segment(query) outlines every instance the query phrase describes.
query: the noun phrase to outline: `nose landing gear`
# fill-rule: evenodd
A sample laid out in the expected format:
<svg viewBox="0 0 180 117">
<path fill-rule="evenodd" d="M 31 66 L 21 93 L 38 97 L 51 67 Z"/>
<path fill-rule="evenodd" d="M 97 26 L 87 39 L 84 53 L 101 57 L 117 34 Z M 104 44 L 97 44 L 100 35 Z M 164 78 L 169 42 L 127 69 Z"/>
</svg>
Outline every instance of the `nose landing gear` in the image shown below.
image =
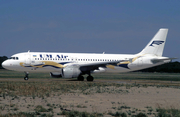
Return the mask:
<svg viewBox="0 0 180 117">
<path fill-rule="evenodd" d="M 25 72 L 25 75 L 24 80 L 28 80 L 28 77 L 29 73 L 27 72 Z"/>
</svg>

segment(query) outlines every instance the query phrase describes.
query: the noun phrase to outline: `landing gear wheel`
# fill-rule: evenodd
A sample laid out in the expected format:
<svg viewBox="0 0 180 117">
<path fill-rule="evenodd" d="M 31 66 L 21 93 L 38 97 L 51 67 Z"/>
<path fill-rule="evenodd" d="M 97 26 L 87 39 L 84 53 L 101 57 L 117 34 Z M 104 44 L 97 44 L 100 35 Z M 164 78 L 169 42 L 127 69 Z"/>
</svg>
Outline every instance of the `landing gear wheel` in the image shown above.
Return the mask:
<svg viewBox="0 0 180 117">
<path fill-rule="evenodd" d="M 87 76 L 87 81 L 93 81 L 94 80 L 93 76 L 89 76 L 91 75 Z"/>
<path fill-rule="evenodd" d="M 77 80 L 78 79 L 80 81 L 84 81 L 84 77 L 82 76 L 78 76 Z"/>
<path fill-rule="evenodd" d="M 28 77 L 24 77 L 24 80 L 28 80 Z"/>
</svg>

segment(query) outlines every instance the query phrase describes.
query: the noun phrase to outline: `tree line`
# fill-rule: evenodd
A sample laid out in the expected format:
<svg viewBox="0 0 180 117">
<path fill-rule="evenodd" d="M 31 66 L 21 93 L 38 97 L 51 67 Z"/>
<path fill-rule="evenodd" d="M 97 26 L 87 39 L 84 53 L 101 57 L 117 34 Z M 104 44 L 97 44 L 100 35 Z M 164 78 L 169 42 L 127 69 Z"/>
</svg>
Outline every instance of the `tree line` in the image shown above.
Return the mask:
<svg viewBox="0 0 180 117">
<path fill-rule="evenodd" d="M 162 72 L 167 73 L 180 73 L 180 63 L 176 61 L 177 62 L 172 62 L 168 63 L 158 66 L 154 67 L 141 70 L 139 71 L 144 72 L 157 72 L 164 73 Z"/>
<path fill-rule="evenodd" d="M 177 62 L 172 62 L 168 63 L 158 66 L 146 69 L 142 70 L 139 71 L 143 72 L 158 72 L 163 73 L 161 72 L 170 73 L 180 73 L 180 63 L 176 61 Z M 0 69 L 4 69 L 2 66 L 2 62 L 8 59 L 8 57 L 4 56 L 0 56 Z"/>
<path fill-rule="evenodd" d="M 4 69 L 2 66 L 2 62 L 8 59 L 8 57 L 4 56 L 0 56 L 0 69 Z"/>
</svg>

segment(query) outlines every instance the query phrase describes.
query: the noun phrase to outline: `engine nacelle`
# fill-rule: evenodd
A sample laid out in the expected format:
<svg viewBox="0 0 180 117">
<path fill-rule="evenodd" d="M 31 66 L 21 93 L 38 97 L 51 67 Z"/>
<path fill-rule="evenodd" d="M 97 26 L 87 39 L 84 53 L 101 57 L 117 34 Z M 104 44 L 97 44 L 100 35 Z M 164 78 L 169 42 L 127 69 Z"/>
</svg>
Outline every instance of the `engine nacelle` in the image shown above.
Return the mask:
<svg viewBox="0 0 180 117">
<path fill-rule="evenodd" d="M 79 66 L 77 65 L 70 65 L 72 66 L 68 66 L 62 69 L 62 76 L 65 78 L 76 78 L 80 75 L 81 71 L 79 70 Z"/>
<path fill-rule="evenodd" d="M 99 66 L 98 70 L 95 70 L 91 72 L 94 73 L 103 73 L 107 71 L 103 68 L 101 66 L 100 68 Z"/>
<path fill-rule="evenodd" d="M 50 76 L 53 78 L 61 78 L 63 76 L 59 73 L 54 73 L 50 72 Z"/>
</svg>

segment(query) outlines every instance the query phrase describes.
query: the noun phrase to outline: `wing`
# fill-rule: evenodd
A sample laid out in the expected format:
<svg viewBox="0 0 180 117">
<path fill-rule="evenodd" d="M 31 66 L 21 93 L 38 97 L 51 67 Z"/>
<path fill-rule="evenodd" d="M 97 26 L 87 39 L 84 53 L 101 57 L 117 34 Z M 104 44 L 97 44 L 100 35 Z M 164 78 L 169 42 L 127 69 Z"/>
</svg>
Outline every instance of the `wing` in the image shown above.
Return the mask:
<svg viewBox="0 0 180 117">
<path fill-rule="evenodd" d="M 102 62 L 95 62 L 83 64 L 79 64 L 80 67 L 79 68 L 82 72 L 83 73 L 88 73 L 95 70 L 99 70 L 100 67 L 105 68 L 106 68 L 107 65 L 112 65 L 116 66 L 118 63 L 123 62 L 128 60 L 121 60 L 119 61 L 108 61 L 104 62 L 106 61 Z"/>
</svg>

